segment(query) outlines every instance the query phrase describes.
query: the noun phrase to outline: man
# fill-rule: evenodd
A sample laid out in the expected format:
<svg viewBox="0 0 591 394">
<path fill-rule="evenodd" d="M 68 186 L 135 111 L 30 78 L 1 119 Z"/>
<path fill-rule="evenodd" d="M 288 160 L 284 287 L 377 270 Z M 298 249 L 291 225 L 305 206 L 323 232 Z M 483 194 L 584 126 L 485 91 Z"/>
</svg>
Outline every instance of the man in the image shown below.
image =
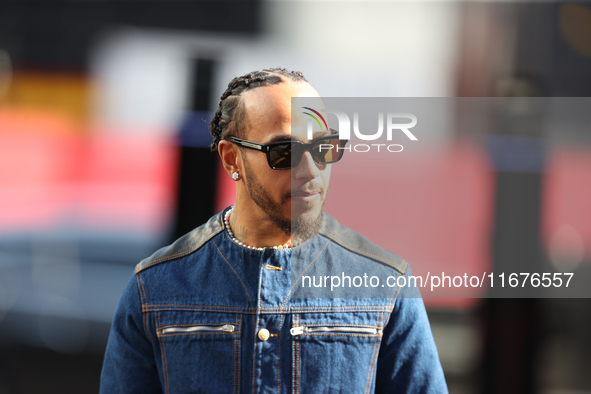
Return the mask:
<svg viewBox="0 0 591 394">
<path fill-rule="evenodd" d="M 439 393 L 447 390 L 423 304 L 420 298 L 405 296 L 407 289 L 395 287 L 369 297 L 345 290 L 334 296 L 307 294 L 302 278 L 336 272 L 351 275 L 359 270 L 386 277 L 410 276 L 408 264 L 397 256 L 378 247 L 322 212 L 327 193 L 332 163 L 341 159 L 346 144 L 328 130 L 316 132 L 312 141 L 307 139 L 305 119 L 295 118 L 290 106 L 292 97 L 320 97 L 300 73 L 276 68 L 251 73 L 232 80 L 209 127 L 224 167 L 236 184 L 235 205 L 212 218 L 205 224 L 139 263 L 122 296 L 116 312 L 105 356 L 101 380 L 101 393 L 367 393 L 372 392 Z"/>
</svg>

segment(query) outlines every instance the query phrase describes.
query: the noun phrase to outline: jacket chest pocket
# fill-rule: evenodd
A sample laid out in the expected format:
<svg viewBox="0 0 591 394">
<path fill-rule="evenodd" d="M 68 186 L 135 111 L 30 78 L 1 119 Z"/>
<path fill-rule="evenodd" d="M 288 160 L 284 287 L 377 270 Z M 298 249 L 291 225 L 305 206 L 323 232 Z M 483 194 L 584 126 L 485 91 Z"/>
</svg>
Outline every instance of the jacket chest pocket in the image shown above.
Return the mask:
<svg viewBox="0 0 591 394">
<path fill-rule="evenodd" d="M 294 393 L 307 392 L 309 388 L 313 386 L 315 392 L 334 392 L 363 393 L 368 391 L 372 387 L 376 361 L 382 336 L 382 322 L 378 320 L 378 312 L 373 313 L 305 314 L 295 315 L 291 331 L 293 364 L 292 383 Z"/>
<path fill-rule="evenodd" d="M 183 312 L 166 312 L 157 317 L 157 334 L 161 352 L 163 384 L 165 393 L 239 393 L 240 345 L 240 316 L 228 314 L 199 314 Z"/>
</svg>

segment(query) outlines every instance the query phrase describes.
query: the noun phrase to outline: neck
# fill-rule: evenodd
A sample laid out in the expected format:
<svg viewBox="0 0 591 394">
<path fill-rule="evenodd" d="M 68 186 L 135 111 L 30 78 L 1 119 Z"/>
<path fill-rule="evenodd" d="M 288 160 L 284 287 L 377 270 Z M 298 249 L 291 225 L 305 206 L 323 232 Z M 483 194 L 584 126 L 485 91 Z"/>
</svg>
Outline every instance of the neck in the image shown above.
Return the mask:
<svg viewBox="0 0 591 394">
<path fill-rule="evenodd" d="M 291 237 L 280 230 L 272 223 L 266 214 L 259 209 L 246 209 L 242 208 L 237 204 L 231 210 L 228 223 L 234 237 L 243 244 L 255 248 L 262 248 L 283 247 L 291 245 Z"/>
</svg>

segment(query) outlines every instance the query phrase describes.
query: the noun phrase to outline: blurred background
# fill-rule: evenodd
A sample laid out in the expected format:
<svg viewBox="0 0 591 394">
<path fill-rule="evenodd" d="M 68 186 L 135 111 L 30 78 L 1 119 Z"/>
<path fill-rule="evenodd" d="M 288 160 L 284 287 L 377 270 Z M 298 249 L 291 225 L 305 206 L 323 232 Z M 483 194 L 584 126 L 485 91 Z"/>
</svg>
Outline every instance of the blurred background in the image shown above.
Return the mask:
<svg viewBox="0 0 591 394">
<path fill-rule="evenodd" d="M 580 97 L 584 106 L 591 93 L 591 5 L 587 3 L 522 2 L 200 1 L 45 1 L 0 1 L 0 393 L 97 393 L 102 358 L 115 305 L 136 263 L 233 202 L 233 184 L 220 169 L 217 154 L 209 152 L 208 123 L 230 78 L 255 70 L 275 66 L 302 71 L 323 97 Z M 395 208 L 376 211 L 379 216 L 346 215 L 350 201 L 367 201 L 367 188 L 350 189 L 350 181 L 369 176 L 358 169 L 334 169 L 327 211 L 348 226 L 410 261 L 416 273 L 435 267 L 445 271 L 468 267 L 503 269 L 518 264 L 548 263 L 560 271 L 573 272 L 591 266 L 591 126 L 558 128 L 549 132 L 536 127 L 475 129 L 467 132 L 452 127 L 464 118 L 466 109 L 451 112 L 450 124 L 428 140 L 429 154 L 403 156 L 404 172 L 392 170 L 395 178 L 379 194 Z M 439 298 L 425 301 L 451 393 L 591 393 L 591 299 L 541 299 Z"/>
</svg>

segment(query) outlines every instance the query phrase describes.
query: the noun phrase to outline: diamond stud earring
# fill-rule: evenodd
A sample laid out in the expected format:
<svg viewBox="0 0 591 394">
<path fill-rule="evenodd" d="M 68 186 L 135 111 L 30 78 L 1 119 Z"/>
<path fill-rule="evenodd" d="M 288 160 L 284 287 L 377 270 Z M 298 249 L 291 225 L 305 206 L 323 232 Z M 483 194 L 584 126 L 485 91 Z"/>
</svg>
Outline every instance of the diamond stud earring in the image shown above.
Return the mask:
<svg viewBox="0 0 591 394">
<path fill-rule="evenodd" d="M 233 172 L 231 176 L 234 181 L 236 181 L 240 178 L 240 174 L 237 172 Z"/>
</svg>

